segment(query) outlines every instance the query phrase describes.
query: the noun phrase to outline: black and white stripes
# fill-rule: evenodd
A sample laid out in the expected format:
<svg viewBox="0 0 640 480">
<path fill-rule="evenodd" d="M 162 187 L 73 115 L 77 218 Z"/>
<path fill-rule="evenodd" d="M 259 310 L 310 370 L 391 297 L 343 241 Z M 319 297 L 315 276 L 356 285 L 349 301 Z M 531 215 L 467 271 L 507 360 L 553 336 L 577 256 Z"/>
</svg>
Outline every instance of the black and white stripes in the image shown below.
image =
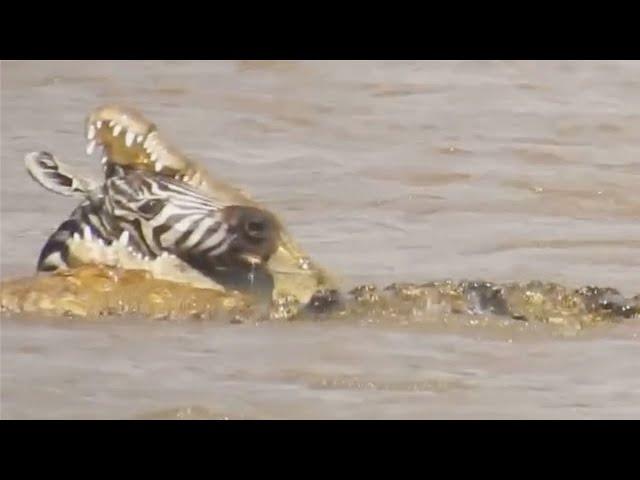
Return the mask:
<svg viewBox="0 0 640 480">
<path fill-rule="evenodd" d="M 212 279 L 239 289 L 248 281 L 250 287 L 255 278 L 262 276 L 272 286 L 272 280 L 265 264 L 277 248 L 281 230 L 280 224 L 272 214 L 259 208 L 227 204 L 205 195 L 178 180 L 144 171 L 119 169 L 108 175 L 103 185 L 85 193 L 85 199 L 49 239 L 42 250 L 38 265 L 40 271 L 50 271 L 69 266 L 70 240 L 80 238 L 107 245 L 120 242 L 136 255 L 152 261 L 162 255 L 171 254 Z"/>
<path fill-rule="evenodd" d="M 177 256 L 182 255 L 216 257 L 226 252 L 238 234 L 230 230 L 230 226 L 225 220 L 224 211 L 225 206 L 176 181 L 161 176 L 135 171 L 123 176 L 114 177 L 107 180 L 104 189 L 106 213 L 125 229 L 153 255 L 160 255 L 164 250 Z"/>
</svg>

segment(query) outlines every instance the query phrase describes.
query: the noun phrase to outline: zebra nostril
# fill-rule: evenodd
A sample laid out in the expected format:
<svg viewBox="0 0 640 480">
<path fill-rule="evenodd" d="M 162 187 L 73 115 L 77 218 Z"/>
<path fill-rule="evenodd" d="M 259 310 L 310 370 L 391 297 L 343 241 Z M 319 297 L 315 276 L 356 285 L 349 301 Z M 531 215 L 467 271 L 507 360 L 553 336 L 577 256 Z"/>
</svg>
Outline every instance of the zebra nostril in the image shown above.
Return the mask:
<svg viewBox="0 0 640 480">
<path fill-rule="evenodd" d="M 267 226 L 265 221 L 261 219 L 251 219 L 246 222 L 245 227 L 245 231 L 250 237 L 258 239 L 262 239 L 266 237 Z"/>
<path fill-rule="evenodd" d="M 276 217 L 269 212 L 261 209 L 249 206 L 232 205 L 224 208 L 222 214 L 222 219 L 227 224 L 229 235 L 233 238 L 231 246 L 233 250 L 242 253 L 249 253 L 257 255 L 264 259 L 266 259 L 276 251 L 278 247 L 279 233 L 281 228 Z"/>
</svg>

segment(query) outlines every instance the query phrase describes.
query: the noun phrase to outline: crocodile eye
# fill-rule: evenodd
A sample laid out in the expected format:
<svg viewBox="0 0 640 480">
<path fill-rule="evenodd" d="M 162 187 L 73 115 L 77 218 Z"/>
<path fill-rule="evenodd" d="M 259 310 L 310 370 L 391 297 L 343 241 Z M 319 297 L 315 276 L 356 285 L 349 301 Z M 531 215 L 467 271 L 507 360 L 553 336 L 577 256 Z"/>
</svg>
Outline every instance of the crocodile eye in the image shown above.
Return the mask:
<svg viewBox="0 0 640 480">
<path fill-rule="evenodd" d="M 164 204 L 162 200 L 156 199 L 152 199 L 146 201 L 140 205 L 138 209 L 142 214 L 152 216 L 157 215 L 162 209 Z"/>
</svg>

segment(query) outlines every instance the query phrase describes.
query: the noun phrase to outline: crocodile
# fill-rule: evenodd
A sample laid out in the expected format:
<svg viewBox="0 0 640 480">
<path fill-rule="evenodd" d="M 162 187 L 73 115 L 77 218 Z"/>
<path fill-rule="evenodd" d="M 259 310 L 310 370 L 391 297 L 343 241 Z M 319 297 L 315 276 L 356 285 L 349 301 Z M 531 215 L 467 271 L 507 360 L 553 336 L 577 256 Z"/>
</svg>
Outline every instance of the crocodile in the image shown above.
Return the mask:
<svg viewBox="0 0 640 480">
<path fill-rule="evenodd" d="M 227 207 L 255 209 L 275 218 L 274 245 L 259 263 L 272 281 L 267 309 L 249 289 L 238 288 L 203 273 L 184 260 L 166 251 L 154 256 L 128 244 L 120 231 L 109 231 L 104 238 L 85 228 L 63 236 L 65 256 L 51 256 L 46 244 L 39 262 L 40 270 L 51 270 L 31 277 L 3 281 L 0 287 L 0 307 L 4 313 L 71 315 L 85 317 L 131 313 L 164 318 L 202 317 L 213 318 L 225 317 L 233 321 L 267 317 L 273 319 L 323 318 L 326 314 L 353 318 L 382 319 L 440 317 L 463 315 L 470 318 L 505 318 L 515 322 L 532 321 L 583 326 L 640 317 L 640 295 L 628 298 L 613 289 L 591 286 L 575 289 L 547 282 L 497 284 L 485 281 L 447 280 L 424 283 L 396 283 L 381 289 L 374 285 L 360 285 L 343 294 L 336 279 L 314 261 L 294 240 L 281 221 L 246 193 L 214 177 L 199 163 L 189 158 L 167 142 L 155 125 L 134 109 L 115 105 L 96 108 L 86 118 L 87 155 L 101 148 L 106 181 L 83 177 L 49 152 L 33 152 L 24 157 L 28 172 L 41 185 L 58 194 L 77 196 L 83 203 L 104 197 L 104 186 L 108 179 L 129 174 L 155 176 L 183 185 Z M 241 270 L 245 278 L 253 278 L 250 271 Z"/>
</svg>

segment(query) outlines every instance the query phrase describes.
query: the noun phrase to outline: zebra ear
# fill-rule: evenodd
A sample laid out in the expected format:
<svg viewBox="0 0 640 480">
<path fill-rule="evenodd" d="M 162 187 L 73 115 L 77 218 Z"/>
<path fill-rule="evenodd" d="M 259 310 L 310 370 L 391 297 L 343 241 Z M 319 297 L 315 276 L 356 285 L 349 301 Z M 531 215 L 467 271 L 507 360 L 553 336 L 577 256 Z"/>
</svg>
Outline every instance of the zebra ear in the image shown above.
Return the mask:
<svg viewBox="0 0 640 480">
<path fill-rule="evenodd" d="M 44 151 L 28 153 L 25 157 L 25 165 L 30 176 L 38 183 L 46 189 L 65 196 L 85 196 L 91 189 L 95 187 L 93 182 L 89 180 L 75 176 L 69 168 L 52 154 Z"/>
</svg>

